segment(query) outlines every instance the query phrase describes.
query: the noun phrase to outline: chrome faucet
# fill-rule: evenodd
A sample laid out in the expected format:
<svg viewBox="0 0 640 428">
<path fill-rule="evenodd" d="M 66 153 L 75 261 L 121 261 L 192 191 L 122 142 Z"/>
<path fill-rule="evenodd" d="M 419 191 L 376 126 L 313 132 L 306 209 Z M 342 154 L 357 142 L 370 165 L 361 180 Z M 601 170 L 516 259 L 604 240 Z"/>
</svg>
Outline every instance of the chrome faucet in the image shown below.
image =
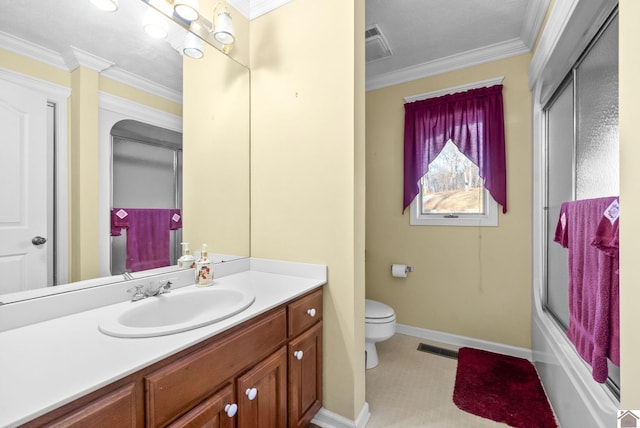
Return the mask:
<svg viewBox="0 0 640 428">
<path fill-rule="evenodd" d="M 132 297 L 132 302 L 135 302 L 143 299 L 147 297 L 145 293 L 143 291 L 143 285 L 138 285 L 136 286 L 128 289 L 126 293 L 129 293 L 133 291 L 134 293 Z"/>
<path fill-rule="evenodd" d="M 146 297 L 158 296 L 162 294 L 169 293 L 172 284 L 170 280 L 165 280 L 163 281 L 159 281 L 159 286 L 154 290 L 155 289 L 150 289 L 145 293 Z"/>
<path fill-rule="evenodd" d="M 157 296 L 164 294 L 169 293 L 171 288 L 172 282 L 169 280 L 159 281 L 159 286 L 154 289 L 152 287 L 145 291 L 143 285 L 138 285 L 127 290 L 128 293 L 134 292 L 131 301 L 134 302 L 144 299 L 148 297 Z"/>
</svg>

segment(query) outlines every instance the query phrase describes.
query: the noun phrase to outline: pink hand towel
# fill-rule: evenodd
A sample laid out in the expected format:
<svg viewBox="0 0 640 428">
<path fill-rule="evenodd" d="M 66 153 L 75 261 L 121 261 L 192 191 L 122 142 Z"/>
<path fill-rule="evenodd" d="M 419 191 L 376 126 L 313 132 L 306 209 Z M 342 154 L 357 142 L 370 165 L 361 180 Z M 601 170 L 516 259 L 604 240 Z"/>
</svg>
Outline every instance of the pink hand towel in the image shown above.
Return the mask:
<svg viewBox="0 0 640 428">
<path fill-rule="evenodd" d="M 615 365 L 620 366 L 619 312 L 619 208 L 619 204 L 616 198 L 605 211 L 600 221 L 592 244 L 607 255 L 612 258 L 610 313 L 610 328 L 608 352 L 608 357 Z"/>
<path fill-rule="evenodd" d="M 119 208 L 115 208 L 111 210 L 111 236 L 121 236 L 121 229 L 129 227 L 129 215 L 127 211 L 123 209 Z"/>
<path fill-rule="evenodd" d="M 133 272 L 170 265 L 170 230 L 181 228 L 181 216 L 179 210 L 171 209 L 127 209 L 113 208 L 112 213 L 112 236 L 120 236 L 120 229 L 116 230 L 118 235 L 114 235 L 114 228 L 127 228 L 126 254 L 126 267 Z M 126 211 L 126 226 L 124 220 L 114 220 L 114 217 L 118 218 L 117 212 Z"/>
<path fill-rule="evenodd" d="M 610 353 L 612 315 L 611 310 L 614 265 L 612 258 L 592 244 L 604 212 L 616 198 L 609 197 L 567 202 L 562 204 L 555 237 L 555 241 L 568 248 L 569 270 L 569 328 L 567 334 L 579 354 L 592 368 L 592 376 L 597 382 L 604 383 L 608 376 L 607 357 Z"/>
</svg>

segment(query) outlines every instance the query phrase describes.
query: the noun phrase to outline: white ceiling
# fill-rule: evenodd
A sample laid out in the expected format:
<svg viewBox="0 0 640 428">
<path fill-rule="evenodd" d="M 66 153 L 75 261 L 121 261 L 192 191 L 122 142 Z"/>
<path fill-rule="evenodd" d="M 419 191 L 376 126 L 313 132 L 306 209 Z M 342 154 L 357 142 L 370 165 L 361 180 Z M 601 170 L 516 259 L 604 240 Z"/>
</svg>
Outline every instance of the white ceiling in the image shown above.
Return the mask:
<svg viewBox="0 0 640 428">
<path fill-rule="evenodd" d="M 390 57 L 366 63 L 367 89 L 374 89 L 473 65 L 528 52 L 534 44 L 550 0 L 366 0 L 366 26 L 377 24 L 387 41 L 392 53 Z"/>
<path fill-rule="evenodd" d="M 146 79 L 158 94 L 181 101 L 182 83 L 182 56 L 169 42 L 183 43 L 186 31 L 169 20 L 170 37 L 164 40 L 151 39 L 142 28 L 143 15 L 147 7 L 141 0 L 121 0 L 119 10 L 113 13 L 99 11 L 87 0 L 4 0 L 0 17 L 0 46 L 63 69 L 74 70 L 79 63 L 101 71 L 117 80 L 136 80 L 139 86 L 144 87 Z"/>
<path fill-rule="evenodd" d="M 367 89 L 373 89 L 527 52 L 532 48 L 550 0 L 366 0 L 366 25 L 377 24 L 391 48 L 392 56 L 366 65 Z M 36 57 L 60 68 L 71 70 L 80 62 L 92 60 L 90 53 L 108 62 L 95 61 L 95 67 L 116 80 L 138 79 L 138 83 L 153 82 L 164 96 L 179 100 L 182 88 L 182 58 L 177 49 L 183 40 L 184 30 L 176 24 L 170 30 L 170 41 L 150 39 L 144 32 L 141 23 L 146 5 L 140 0 L 120 0 L 120 9 L 114 13 L 100 12 L 86 0 L 4 0 L 0 17 L 0 47 Z M 230 4 L 248 18 L 254 18 L 292 0 L 229 0 Z"/>
</svg>

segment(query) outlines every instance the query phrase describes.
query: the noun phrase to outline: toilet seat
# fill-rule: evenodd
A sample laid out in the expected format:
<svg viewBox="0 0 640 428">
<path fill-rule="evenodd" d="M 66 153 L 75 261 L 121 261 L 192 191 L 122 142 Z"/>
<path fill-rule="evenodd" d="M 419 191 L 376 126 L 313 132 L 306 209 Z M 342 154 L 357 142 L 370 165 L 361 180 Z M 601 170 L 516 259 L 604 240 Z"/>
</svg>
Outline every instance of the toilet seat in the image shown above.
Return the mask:
<svg viewBox="0 0 640 428">
<path fill-rule="evenodd" d="M 383 303 L 373 300 L 365 299 L 365 322 L 369 324 L 382 324 L 391 323 L 396 321 L 396 316 L 394 310 L 389 306 Z"/>
</svg>

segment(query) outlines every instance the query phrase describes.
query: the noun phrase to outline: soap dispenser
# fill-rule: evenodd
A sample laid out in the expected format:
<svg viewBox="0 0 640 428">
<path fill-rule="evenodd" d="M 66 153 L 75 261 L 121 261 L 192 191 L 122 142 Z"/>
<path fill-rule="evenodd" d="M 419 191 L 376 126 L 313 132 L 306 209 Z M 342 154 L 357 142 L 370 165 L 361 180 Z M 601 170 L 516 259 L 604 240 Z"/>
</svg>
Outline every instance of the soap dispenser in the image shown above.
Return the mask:
<svg viewBox="0 0 640 428">
<path fill-rule="evenodd" d="M 185 242 L 181 243 L 182 247 L 182 256 L 178 260 L 178 269 L 188 269 L 196 267 L 196 262 L 194 256 L 190 252 L 189 247 L 188 249 L 189 244 Z"/>
<path fill-rule="evenodd" d="M 212 261 L 208 259 L 207 254 L 207 244 L 203 244 L 202 247 L 201 257 L 197 260 L 196 265 L 196 285 L 203 286 L 212 284 L 213 280 L 213 265 Z"/>
</svg>

